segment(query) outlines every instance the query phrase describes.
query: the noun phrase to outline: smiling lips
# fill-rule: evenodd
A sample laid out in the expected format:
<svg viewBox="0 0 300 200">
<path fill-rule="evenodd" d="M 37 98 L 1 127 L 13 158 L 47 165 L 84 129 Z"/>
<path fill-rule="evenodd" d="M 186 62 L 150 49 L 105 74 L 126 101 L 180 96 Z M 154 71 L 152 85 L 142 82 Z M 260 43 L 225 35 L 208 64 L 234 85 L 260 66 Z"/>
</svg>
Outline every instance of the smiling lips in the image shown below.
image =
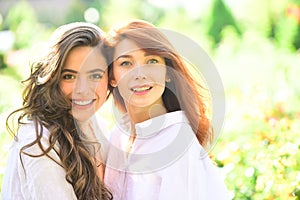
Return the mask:
<svg viewBox="0 0 300 200">
<path fill-rule="evenodd" d="M 131 91 L 135 92 L 134 93 L 134 94 L 141 95 L 148 93 L 153 87 L 152 86 L 144 85 L 142 86 L 138 86 L 131 88 Z"/>
<path fill-rule="evenodd" d="M 92 103 L 96 100 L 95 99 L 87 100 L 75 100 L 73 99 L 72 101 L 73 105 L 77 107 L 81 107 L 84 108 L 89 106 L 93 104 Z"/>
</svg>

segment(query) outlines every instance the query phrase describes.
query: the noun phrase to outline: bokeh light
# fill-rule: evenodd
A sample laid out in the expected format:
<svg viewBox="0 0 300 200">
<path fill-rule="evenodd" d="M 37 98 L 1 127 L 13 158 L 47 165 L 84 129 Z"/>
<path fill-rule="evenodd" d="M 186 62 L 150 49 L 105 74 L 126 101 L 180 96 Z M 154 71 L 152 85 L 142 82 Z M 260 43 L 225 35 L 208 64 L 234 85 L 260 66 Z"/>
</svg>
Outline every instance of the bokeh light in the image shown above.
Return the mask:
<svg viewBox="0 0 300 200">
<path fill-rule="evenodd" d="M 93 7 L 89 8 L 84 12 L 84 18 L 87 22 L 94 23 L 95 23 L 99 22 L 100 18 L 100 16 L 98 10 L 95 8 L 91 8 Z"/>
</svg>

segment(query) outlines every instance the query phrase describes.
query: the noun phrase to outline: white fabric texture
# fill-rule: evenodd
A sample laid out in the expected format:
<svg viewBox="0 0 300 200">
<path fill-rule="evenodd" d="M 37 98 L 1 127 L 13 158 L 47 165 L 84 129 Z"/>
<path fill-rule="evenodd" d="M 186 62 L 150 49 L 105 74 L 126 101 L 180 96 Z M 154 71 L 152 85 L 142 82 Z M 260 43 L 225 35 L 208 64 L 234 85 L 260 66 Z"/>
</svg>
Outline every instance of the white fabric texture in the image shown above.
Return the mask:
<svg viewBox="0 0 300 200">
<path fill-rule="evenodd" d="M 105 173 L 105 182 L 107 186 L 113 194 L 115 200 L 184 200 L 226 200 L 231 198 L 219 173 L 217 168 L 212 162 L 196 138 L 194 134 L 183 111 L 176 111 L 159 116 L 143 122 L 136 125 L 136 138 L 128 157 L 125 151 L 127 142 L 129 138 L 128 131 L 128 115 L 125 116 L 122 123 L 117 125 L 112 132 L 111 139 L 111 146 L 108 151 L 108 155 Z"/>
<path fill-rule="evenodd" d="M 24 167 L 23 169 L 19 154 L 21 148 L 25 145 L 35 140 L 36 137 L 35 128 L 32 122 L 21 126 L 18 132 L 18 141 L 13 141 L 9 152 L 6 169 L 5 170 L 2 188 L 2 200 L 53 200 L 67 200 L 77 199 L 73 189 L 72 185 L 68 183 L 65 177 L 66 174 L 64 169 L 58 164 L 46 156 L 38 157 L 35 158 L 22 154 L 22 159 Z M 37 144 L 25 150 L 25 152 L 35 155 L 41 154 L 41 150 Z M 49 134 L 48 130 L 44 128 L 43 133 L 42 143 L 44 147 L 48 147 L 48 138 Z M 50 156 L 59 162 L 59 158 L 54 149 L 49 152 Z M 55 149 L 59 149 L 57 145 Z"/>
</svg>

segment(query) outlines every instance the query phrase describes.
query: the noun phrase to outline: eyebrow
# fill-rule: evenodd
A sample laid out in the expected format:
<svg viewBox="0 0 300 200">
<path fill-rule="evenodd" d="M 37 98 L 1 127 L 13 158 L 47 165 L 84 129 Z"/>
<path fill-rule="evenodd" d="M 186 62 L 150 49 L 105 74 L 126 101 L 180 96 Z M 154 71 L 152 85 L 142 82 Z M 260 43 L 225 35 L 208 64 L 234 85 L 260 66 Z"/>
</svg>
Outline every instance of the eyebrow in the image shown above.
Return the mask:
<svg viewBox="0 0 300 200">
<path fill-rule="evenodd" d="M 88 73 L 103 72 L 104 74 L 105 70 L 97 68 L 98 69 L 93 69 L 89 71 L 86 72 Z M 65 72 L 76 73 L 76 74 L 79 72 L 71 69 L 63 69 L 62 72 L 64 73 Z"/>
<path fill-rule="evenodd" d="M 121 58 L 132 58 L 132 56 L 127 54 L 123 54 L 125 55 L 121 55 L 116 58 L 115 57 L 115 61 Z M 159 56 L 154 54 L 153 54 L 146 52 L 144 54 L 145 57 L 153 55 L 154 56 Z"/>
<path fill-rule="evenodd" d="M 121 58 L 133 58 L 131 57 L 133 56 L 129 55 L 124 54 L 126 55 L 121 55 L 114 59 L 115 61 Z"/>
<path fill-rule="evenodd" d="M 65 72 L 78 73 L 77 71 L 69 69 L 63 69 L 62 72 L 64 73 Z"/>
<path fill-rule="evenodd" d="M 102 72 L 103 72 L 104 74 L 105 70 L 97 68 L 98 69 L 93 69 L 87 72 L 88 73 Z"/>
</svg>

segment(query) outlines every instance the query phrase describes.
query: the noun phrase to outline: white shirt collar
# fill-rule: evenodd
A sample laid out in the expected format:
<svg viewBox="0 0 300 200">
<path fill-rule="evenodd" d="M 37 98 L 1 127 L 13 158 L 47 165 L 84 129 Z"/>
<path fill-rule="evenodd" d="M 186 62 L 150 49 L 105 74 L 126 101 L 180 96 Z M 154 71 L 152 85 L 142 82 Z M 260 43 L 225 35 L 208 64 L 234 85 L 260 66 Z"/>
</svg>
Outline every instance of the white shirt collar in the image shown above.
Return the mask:
<svg viewBox="0 0 300 200">
<path fill-rule="evenodd" d="M 176 112 L 172 112 L 161 115 L 147 120 L 136 124 L 135 126 L 136 130 L 136 137 L 141 139 L 150 137 L 154 136 L 161 130 L 178 123 L 189 123 L 188 120 L 183 111 L 174 111 Z M 130 127 L 130 121 L 129 116 L 130 115 L 126 114 L 121 118 L 121 126 L 125 131 L 129 131 Z"/>
</svg>

